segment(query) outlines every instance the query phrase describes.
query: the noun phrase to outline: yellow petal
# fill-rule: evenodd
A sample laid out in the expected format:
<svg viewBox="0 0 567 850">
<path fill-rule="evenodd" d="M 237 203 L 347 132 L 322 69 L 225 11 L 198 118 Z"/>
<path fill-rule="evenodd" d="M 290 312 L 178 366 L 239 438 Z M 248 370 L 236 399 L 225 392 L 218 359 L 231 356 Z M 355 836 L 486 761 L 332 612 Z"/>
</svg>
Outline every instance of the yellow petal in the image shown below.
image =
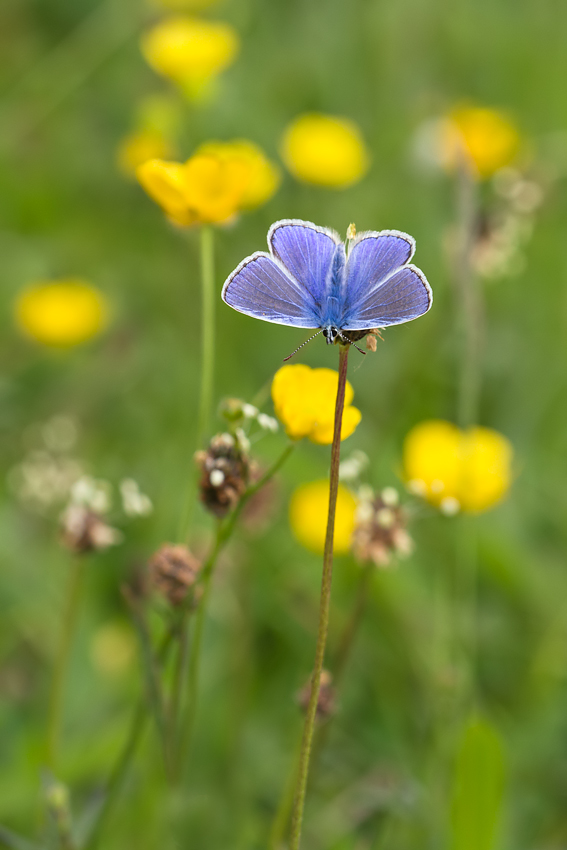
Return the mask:
<svg viewBox="0 0 567 850">
<path fill-rule="evenodd" d="M 208 223 L 221 223 L 231 218 L 239 210 L 245 187 L 245 170 L 241 163 L 233 160 L 224 160 L 212 154 L 196 154 L 187 161 L 183 167 L 183 194 L 186 205 L 195 210 L 200 221 Z"/>
<path fill-rule="evenodd" d="M 299 116 L 290 125 L 285 132 L 282 144 L 282 156 L 290 172 L 297 178 L 306 182 L 334 188 L 345 188 L 359 181 L 368 170 L 369 158 L 363 138 L 357 125 L 348 119 L 334 116 L 313 113 Z"/>
<path fill-rule="evenodd" d="M 511 471 L 513 451 L 510 442 L 502 435 L 491 429 L 476 427 L 463 434 L 462 447 L 462 472 L 460 488 L 460 501 L 464 511 L 477 512 L 487 510 L 501 500 L 510 487 L 512 475 Z"/>
<path fill-rule="evenodd" d="M 289 512 L 291 528 L 298 541 L 307 548 L 317 553 L 323 553 L 326 533 L 329 495 L 329 481 L 322 480 L 299 486 L 292 495 Z M 339 485 L 334 532 L 334 551 L 339 554 L 348 552 L 354 527 L 356 504 L 356 500 L 349 490 L 342 485 Z"/>
<path fill-rule="evenodd" d="M 297 440 L 308 435 L 313 442 L 324 444 L 332 443 L 336 397 L 338 385 L 338 373 L 328 368 L 313 369 L 302 364 L 294 364 L 282 367 L 276 374 L 272 386 L 272 396 L 276 413 L 290 437 Z M 355 392 L 348 381 L 345 390 L 345 415 L 342 431 L 342 440 L 351 434 L 360 420 L 360 412 L 349 406 Z"/>
<path fill-rule="evenodd" d="M 500 169 L 511 164 L 517 155 L 520 144 L 520 135 L 513 123 L 502 113 L 492 109 L 477 107 L 461 107 L 452 111 L 445 122 L 443 140 L 444 158 L 448 168 L 453 170 L 463 155 L 467 157 L 478 176 L 485 178 L 490 176 Z"/>
<path fill-rule="evenodd" d="M 29 336 L 43 344 L 56 347 L 70 347 L 92 338 L 107 325 L 109 313 L 108 304 L 104 296 L 99 290 L 80 279 L 66 279 L 57 281 L 40 281 L 29 286 L 18 296 L 15 305 L 16 320 L 20 328 Z"/>
<path fill-rule="evenodd" d="M 510 443 L 504 436 L 491 429 L 476 427 L 464 432 L 451 423 L 439 420 L 422 422 L 410 431 L 404 443 L 404 474 L 410 488 L 433 504 L 442 507 L 445 500 L 455 501 L 464 511 L 479 512 L 491 508 L 505 495 L 511 484 L 513 451 Z"/>
<path fill-rule="evenodd" d="M 166 137 L 159 131 L 147 129 L 143 129 L 131 133 L 124 137 L 120 143 L 117 153 L 118 164 L 122 172 L 130 177 L 136 175 L 137 168 L 150 160 L 162 160 L 172 155 L 172 146 Z"/>
<path fill-rule="evenodd" d="M 232 63 L 238 51 L 239 41 L 237 33 L 230 25 L 216 21 L 208 21 L 187 16 L 172 16 L 160 22 L 143 36 L 141 45 L 144 56 L 154 70 L 180 83 L 202 84 Z"/>
<path fill-rule="evenodd" d="M 141 185 L 152 199 L 157 202 L 172 220 L 181 225 L 192 225 L 197 219 L 195 212 L 190 208 L 184 195 L 185 187 L 185 168 L 182 164 L 174 162 L 168 162 L 158 159 L 152 159 L 139 166 L 136 171 L 136 176 Z"/>
<path fill-rule="evenodd" d="M 361 412 L 353 406 L 349 406 L 344 408 L 341 432 L 341 442 L 349 437 L 355 430 L 361 419 Z M 315 443 L 326 445 L 332 443 L 334 431 L 334 420 L 328 421 L 321 425 L 316 425 L 308 435 L 310 440 Z"/>
</svg>

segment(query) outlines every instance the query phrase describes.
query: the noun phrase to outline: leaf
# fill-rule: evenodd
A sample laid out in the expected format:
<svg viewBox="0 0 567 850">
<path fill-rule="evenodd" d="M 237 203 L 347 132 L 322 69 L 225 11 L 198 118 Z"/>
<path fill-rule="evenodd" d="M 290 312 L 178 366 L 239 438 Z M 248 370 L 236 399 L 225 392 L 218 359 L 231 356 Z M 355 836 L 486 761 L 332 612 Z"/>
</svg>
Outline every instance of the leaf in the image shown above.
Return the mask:
<svg viewBox="0 0 567 850">
<path fill-rule="evenodd" d="M 457 755 L 451 814 L 452 834 L 452 850 L 491 850 L 494 844 L 495 835 L 502 806 L 504 786 L 504 752 L 501 737 L 491 724 L 481 718 L 472 718 L 465 728 Z"/>
<path fill-rule="evenodd" d="M 12 850 L 44 850 L 44 848 L 16 834 L 2 826 L 0 826 L 0 845 L 4 845 Z"/>
</svg>

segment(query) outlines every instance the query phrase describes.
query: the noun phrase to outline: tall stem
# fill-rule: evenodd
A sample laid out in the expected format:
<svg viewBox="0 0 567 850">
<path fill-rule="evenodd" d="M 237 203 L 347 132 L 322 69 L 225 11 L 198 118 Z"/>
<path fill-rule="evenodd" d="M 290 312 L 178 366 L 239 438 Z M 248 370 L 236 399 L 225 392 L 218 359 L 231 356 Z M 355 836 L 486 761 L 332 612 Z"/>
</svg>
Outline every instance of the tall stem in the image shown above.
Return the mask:
<svg viewBox="0 0 567 850">
<path fill-rule="evenodd" d="M 472 253 L 476 237 L 478 216 L 478 185 L 470 167 L 464 157 L 460 163 L 457 178 L 457 214 L 459 233 L 459 253 L 456 273 L 461 317 L 461 329 L 463 344 L 459 385 L 458 418 L 460 427 L 467 430 L 478 423 L 482 377 L 481 359 L 482 337 L 482 297 L 472 262 Z M 475 695 L 476 642 L 476 603 L 477 565 L 475 526 L 461 518 L 458 530 L 458 548 L 456 570 L 457 597 L 455 611 L 461 605 L 461 623 L 455 623 L 455 633 L 460 636 L 458 655 L 464 663 L 464 672 L 465 679 L 463 691 L 464 709 Z"/>
<path fill-rule="evenodd" d="M 198 446 L 201 447 L 210 429 L 211 411 L 213 394 L 215 339 L 215 302 L 214 279 L 214 234 L 211 226 L 203 225 L 200 232 L 201 271 L 202 285 L 202 311 L 201 316 L 202 350 L 200 399 L 198 429 Z"/>
<path fill-rule="evenodd" d="M 201 308 L 201 362 L 196 447 L 201 449 L 207 438 L 210 428 L 214 378 L 215 333 L 214 232 L 210 225 L 202 225 L 200 231 Z M 178 539 L 188 541 L 195 498 L 195 476 L 187 469 L 187 482 L 181 508 L 178 529 Z"/>
<path fill-rule="evenodd" d="M 294 806 L 292 816 L 290 850 L 299 850 L 313 735 L 320 688 L 321 673 L 323 666 L 328 629 L 332 578 L 334 531 L 336 507 L 339 483 L 339 471 L 341 432 L 346 384 L 348 353 L 348 346 L 341 345 L 339 359 L 339 376 L 335 410 L 334 430 L 331 457 L 329 501 L 328 516 L 323 561 L 323 569 L 318 631 L 314 667 L 311 682 L 311 691 L 305 719 L 301 748 Z"/>
<path fill-rule="evenodd" d="M 81 594 L 83 562 L 78 556 L 70 564 L 65 604 L 63 614 L 60 641 L 54 667 L 48 714 L 47 739 L 47 763 L 51 769 L 55 769 L 58 753 L 62 720 L 64 688 L 77 620 Z"/>
<path fill-rule="evenodd" d="M 463 160 L 458 170 L 457 183 L 458 253 L 456 271 L 456 278 L 461 318 L 460 323 L 463 345 L 461 356 L 458 407 L 458 418 L 461 428 L 467 428 L 477 423 L 481 380 L 480 356 L 481 344 L 482 306 L 478 283 L 472 264 L 472 252 L 477 231 L 478 211 L 477 182 L 467 162 Z"/>
</svg>

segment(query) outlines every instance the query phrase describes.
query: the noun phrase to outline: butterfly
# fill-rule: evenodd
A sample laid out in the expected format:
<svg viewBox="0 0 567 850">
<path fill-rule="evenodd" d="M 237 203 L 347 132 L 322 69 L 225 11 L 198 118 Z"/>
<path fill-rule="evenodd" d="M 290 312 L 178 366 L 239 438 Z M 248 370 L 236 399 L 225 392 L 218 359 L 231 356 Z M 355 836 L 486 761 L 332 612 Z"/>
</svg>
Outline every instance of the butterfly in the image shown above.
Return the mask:
<svg viewBox="0 0 567 850">
<path fill-rule="evenodd" d="M 319 328 L 330 345 L 338 339 L 348 343 L 352 342 L 344 332 L 361 332 L 403 323 L 419 317 L 431 309 L 432 291 L 422 271 L 409 262 L 415 250 L 415 240 L 407 234 L 393 230 L 362 232 L 347 241 L 349 251 L 337 232 L 306 221 L 290 219 L 275 222 L 268 231 L 268 252 L 258 251 L 242 261 L 223 284 L 222 297 L 225 303 L 244 314 L 270 322 L 301 328 Z M 352 335 L 360 339 L 364 333 Z"/>
</svg>

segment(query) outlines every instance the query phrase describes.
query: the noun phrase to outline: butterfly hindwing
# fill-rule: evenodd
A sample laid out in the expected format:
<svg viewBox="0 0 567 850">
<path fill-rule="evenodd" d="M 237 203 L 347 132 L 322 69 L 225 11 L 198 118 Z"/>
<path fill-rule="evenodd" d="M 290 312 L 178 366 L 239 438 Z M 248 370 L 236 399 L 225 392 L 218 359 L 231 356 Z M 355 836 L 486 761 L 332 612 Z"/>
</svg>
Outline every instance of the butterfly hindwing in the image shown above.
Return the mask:
<svg viewBox="0 0 567 850">
<path fill-rule="evenodd" d="M 415 243 L 411 236 L 398 231 L 383 231 L 360 234 L 350 252 L 347 264 L 345 295 L 342 314 L 342 327 L 347 330 L 360 330 L 371 327 L 383 327 L 411 320 L 425 313 L 431 305 L 431 290 L 423 273 L 415 267 L 408 264 L 415 250 Z"/>
<path fill-rule="evenodd" d="M 342 327 L 346 330 L 362 330 L 367 328 L 382 327 L 403 323 L 419 317 L 428 311 L 433 300 L 430 287 L 422 271 L 411 264 L 400 268 L 384 281 L 369 291 L 362 294 L 358 302 L 351 307 L 349 313 L 345 315 Z"/>
<path fill-rule="evenodd" d="M 304 328 L 319 328 L 318 310 L 314 300 L 308 290 L 291 277 L 280 263 L 265 252 L 257 252 L 241 262 L 225 283 L 222 292 L 222 298 L 229 305 L 240 312 L 250 316 L 275 323 Z"/>
</svg>

